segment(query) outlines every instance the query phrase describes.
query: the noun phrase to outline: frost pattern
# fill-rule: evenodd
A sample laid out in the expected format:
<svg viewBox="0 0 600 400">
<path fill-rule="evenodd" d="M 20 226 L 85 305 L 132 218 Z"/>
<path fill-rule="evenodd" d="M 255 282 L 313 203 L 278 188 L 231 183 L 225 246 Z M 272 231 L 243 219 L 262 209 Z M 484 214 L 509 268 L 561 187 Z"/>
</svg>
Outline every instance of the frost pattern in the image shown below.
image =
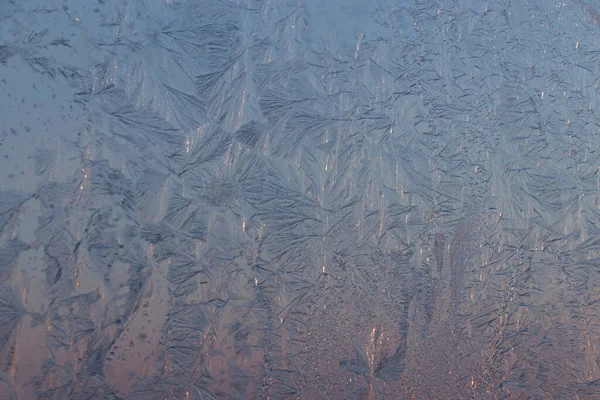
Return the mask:
<svg viewBox="0 0 600 400">
<path fill-rule="evenodd" d="M 23 189 L 12 164 L 3 168 L 0 189 L 0 397 L 14 399 L 593 399 L 600 398 L 600 294 L 598 290 L 600 250 L 600 145 L 596 112 L 600 54 L 597 48 L 600 4 L 592 0 L 545 1 L 405 0 L 394 1 L 116 0 L 44 2 L 10 0 L 0 8 L 0 78 L 5 86 L 22 70 L 31 80 L 21 94 L 2 90 L 0 105 L 12 107 L 0 127 L 2 157 L 25 151 L 25 164 L 16 164 L 36 189 Z M 31 130 L 36 113 L 49 116 Z"/>
</svg>

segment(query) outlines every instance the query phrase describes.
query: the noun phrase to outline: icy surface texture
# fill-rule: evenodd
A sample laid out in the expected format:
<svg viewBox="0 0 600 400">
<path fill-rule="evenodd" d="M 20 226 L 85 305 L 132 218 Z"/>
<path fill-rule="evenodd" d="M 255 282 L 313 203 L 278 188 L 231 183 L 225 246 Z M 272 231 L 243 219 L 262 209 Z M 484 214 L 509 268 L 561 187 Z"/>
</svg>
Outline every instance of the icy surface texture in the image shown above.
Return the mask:
<svg viewBox="0 0 600 400">
<path fill-rule="evenodd" d="M 600 3 L 594 0 L 1 0 L 0 13 L 0 399 L 253 399 L 600 399 L 600 120 L 596 111 L 600 80 Z"/>
</svg>

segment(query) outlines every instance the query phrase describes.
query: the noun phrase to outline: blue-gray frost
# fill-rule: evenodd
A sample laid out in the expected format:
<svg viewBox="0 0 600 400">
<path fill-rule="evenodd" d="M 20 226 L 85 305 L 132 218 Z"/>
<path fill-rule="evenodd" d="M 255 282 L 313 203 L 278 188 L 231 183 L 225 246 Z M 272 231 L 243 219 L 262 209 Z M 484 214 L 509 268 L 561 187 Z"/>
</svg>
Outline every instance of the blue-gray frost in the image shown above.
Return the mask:
<svg viewBox="0 0 600 400">
<path fill-rule="evenodd" d="M 0 13 L 0 399 L 162 399 L 600 399 L 600 122 L 596 109 L 600 87 L 600 3 L 596 0 L 1 0 Z"/>
</svg>

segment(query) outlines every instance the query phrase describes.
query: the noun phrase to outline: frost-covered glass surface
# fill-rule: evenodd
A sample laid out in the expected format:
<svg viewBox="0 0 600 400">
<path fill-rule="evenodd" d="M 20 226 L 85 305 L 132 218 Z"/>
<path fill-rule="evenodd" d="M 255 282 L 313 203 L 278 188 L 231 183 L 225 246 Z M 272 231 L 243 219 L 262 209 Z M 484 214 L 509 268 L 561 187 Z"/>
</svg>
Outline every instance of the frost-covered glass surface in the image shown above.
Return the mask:
<svg viewBox="0 0 600 400">
<path fill-rule="evenodd" d="M 0 399 L 24 399 L 600 399 L 600 120 L 596 111 L 600 86 L 600 3 L 595 0 L 1 0 L 0 13 Z"/>
</svg>

